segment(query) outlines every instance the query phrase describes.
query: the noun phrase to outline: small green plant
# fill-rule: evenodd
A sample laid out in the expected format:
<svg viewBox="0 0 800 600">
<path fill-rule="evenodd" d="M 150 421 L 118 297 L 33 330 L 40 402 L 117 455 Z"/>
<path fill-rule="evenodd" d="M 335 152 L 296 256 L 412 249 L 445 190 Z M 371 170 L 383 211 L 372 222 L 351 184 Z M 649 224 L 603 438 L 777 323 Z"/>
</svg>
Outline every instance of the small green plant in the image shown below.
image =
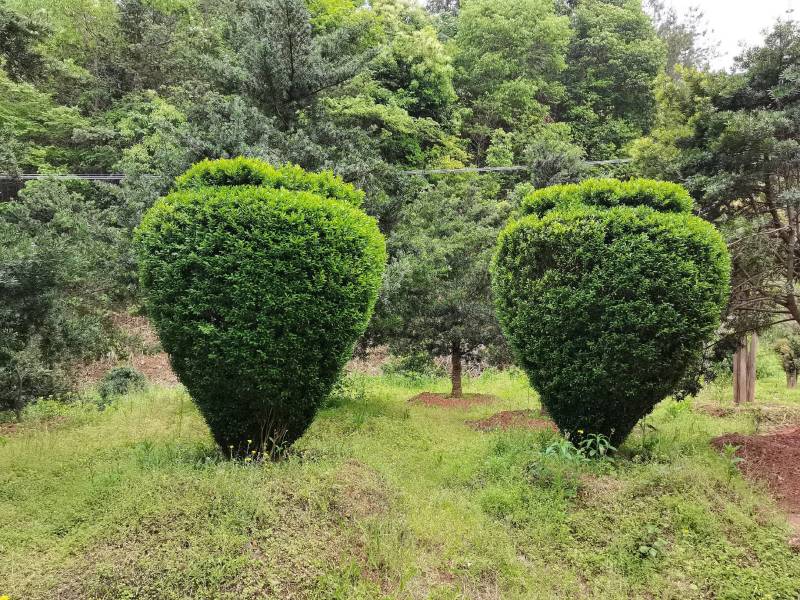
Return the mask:
<svg viewBox="0 0 800 600">
<path fill-rule="evenodd" d="M 552 442 L 542 450 L 542 455 L 555 457 L 581 463 L 591 460 L 598 460 L 613 461 L 611 454 L 618 450 L 611 443 L 610 439 L 602 434 L 593 433 L 585 434 L 582 430 L 578 430 L 580 437 L 576 446 L 571 440 L 568 433 Z"/>
<path fill-rule="evenodd" d="M 543 456 L 554 457 L 570 461 L 581 462 L 585 462 L 586 457 L 568 438 L 560 437 L 548 445 L 542 451 Z"/>
<path fill-rule="evenodd" d="M 103 407 L 107 405 L 116 397 L 124 395 L 133 391 L 143 390 L 147 382 L 145 375 L 133 367 L 129 366 L 119 366 L 111 369 L 104 375 L 98 387 L 98 392 L 100 396 L 100 406 Z"/>
<path fill-rule="evenodd" d="M 580 441 L 578 447 L 580 452 L 588 459 L 610 459 L 610 454 L 616 451 L 616 447 L 612 445 L 610 439 L 604 435 L 599 433 L 588 433 Z"/>
<path fill-rule="evenodd" d="M 745 460 L 744 459 L 736 455 L 741 446 L 727 443 L 723 446 L 723 457 L 725 461 L 727 474 L 729 483 L 738 472 L 738 465 Z"/>
<path fill-rule="evenodd" d="M 665 411 L 666 415 L 672 420 L 674 420 L 687 413 L 690 412 L 691 408 L 690 399 L 685 400 L 672 402 L 672 403 L 668 405 Z"/>
<path fill-rule="evenodd" d="M 665 552 L 667 545 L 666 541 L 660 536 L 660 530 L 653 525 L 649 525 L 645 528 L 643 537 L 640 541 L 636 550 L 639 557 L 643 559 L 654 559 Z"/>
</svg>

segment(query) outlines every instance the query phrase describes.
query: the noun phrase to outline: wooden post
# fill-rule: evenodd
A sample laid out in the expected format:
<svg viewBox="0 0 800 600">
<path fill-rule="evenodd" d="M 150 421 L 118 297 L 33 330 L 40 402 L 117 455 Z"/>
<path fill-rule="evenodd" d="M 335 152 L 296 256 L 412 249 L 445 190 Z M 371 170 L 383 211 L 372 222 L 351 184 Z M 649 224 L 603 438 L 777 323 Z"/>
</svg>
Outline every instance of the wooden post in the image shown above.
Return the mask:
<svg viewBox="0 0 800 600">
<path fill-rule="evenodd" d="M 747 396 L 747 349 L 746 338 L 742 337 L 737 340 L 737 346 L 733 358 L 733 373 L 734 403 L 737 405 L 746 400 Z"/>
<path fill-rule="evenodd" d="M 451 382 L 452 384 L 451 397 L 456 398 L 462 397 L 462 372 L 460 340 L 453 340 L 451 344 Z"/>
<path fill-rule="evenodd" d="M 751 337 L 747 353 L 747 378 L 746 391 L 747 389 L 746 401 L 750 403 L 754 402 L 756 383 L 756 358 L 758 347 L 758 334 L 754 332 Z"/>
</svg>

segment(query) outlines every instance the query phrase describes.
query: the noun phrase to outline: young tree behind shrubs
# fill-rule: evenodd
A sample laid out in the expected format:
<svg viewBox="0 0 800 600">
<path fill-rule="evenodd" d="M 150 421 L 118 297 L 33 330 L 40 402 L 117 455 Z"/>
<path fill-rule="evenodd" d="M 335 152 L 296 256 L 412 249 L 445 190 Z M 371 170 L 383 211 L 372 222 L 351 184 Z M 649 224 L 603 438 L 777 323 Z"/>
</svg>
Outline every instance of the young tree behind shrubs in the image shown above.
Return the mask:
<svg viewBox="0 0 800 600">
<path fill-rule="evenodd" d="M 322 400 L 327 396 L 370 318 L 386 261 L 385 243 L 375 221 L 359 209 L 363 194 L 329 174 L 306 173 L 297 167 L 276 168 L 256 160 L 239 158 L 198 163 L 178 180 L 178 189 L 160 200 L 146 214 L 137 232 L 145 304 L 179 377 L 197 403 L 219 445 L 236 453 L 254 448 L 269 452 L 294 441 L 306 430 Z"/>
<path fill-rule="evenodd" d="M 729 288 L 730 259 L 723 239 L 713 226 L 690 213 L 692 203 L 687 191 L 675 184 L 644 180 L 588 180 L 583 183 L 555 186 L 533 193 L 523 202 L 521 218 L 511 222 L 501 234 L 493 266 L 493 284 L 499 320 L 517 357 L 560 429 L 577 438 L 590 433 L 606 434 L 615 446 L 623 441 L 637 422 L 678 385 L 688 365 L 694 363 L 718 324 Z"/>
<path fill-rule="evenodd" d="M 493 308 L 489 267 L 497 236 L 511 211 L 510 202 L 497 199 L 498 185 L 492 177 L 450 176 L 428 186 L 404 209 L 399 224 L 392 232 L 389 242 L 393 257 L 387 268 L 386 281 L 381 294 L 380 318 L 391 348 L 400 353 L 414 355 L 422 351 L 432 357 L 451 356 L 451 396 L 462 396 L 462 361 L 478 354 L 508 354 Z"/>
</svg>

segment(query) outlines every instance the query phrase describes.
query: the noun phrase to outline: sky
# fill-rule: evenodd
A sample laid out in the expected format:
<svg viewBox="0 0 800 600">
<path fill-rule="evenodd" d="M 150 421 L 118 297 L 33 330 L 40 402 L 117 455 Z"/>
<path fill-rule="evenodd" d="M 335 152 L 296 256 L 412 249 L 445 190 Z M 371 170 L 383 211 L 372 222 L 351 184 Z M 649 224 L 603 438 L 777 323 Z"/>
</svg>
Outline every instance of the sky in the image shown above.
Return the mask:
<svg viewBox="0 0 800 600">
<path fill-rule="evenodd" d="M 800 20 L 800 0 L 665 0 L 676 8 L 679 14 L 683 14 L 688 7 L 697 6 L 704 12 L 708 25 L 712 31 L 711 37 L 720 43 L 719 50 L 720 56 L 712 62 L 712 68 L 727 69 L 733 65 L 733 59 L 739 52 L 740 42 L 744 41 L 749 45 L 756 45 L 762 38 L 760 31 L 771 26 L 779 16 L 784 16 L 789 9 L 794 9 L 793 17 Z"/>
</svg>

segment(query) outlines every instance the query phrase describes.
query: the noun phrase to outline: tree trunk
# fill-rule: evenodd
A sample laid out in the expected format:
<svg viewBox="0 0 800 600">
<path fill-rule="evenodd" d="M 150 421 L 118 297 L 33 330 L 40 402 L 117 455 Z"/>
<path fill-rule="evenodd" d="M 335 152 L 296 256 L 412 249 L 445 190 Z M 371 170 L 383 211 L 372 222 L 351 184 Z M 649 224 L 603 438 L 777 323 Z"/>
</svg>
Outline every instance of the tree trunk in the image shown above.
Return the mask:
<svg viewBox="0 0 800 600">
<path fill-rule="evenodd" d="M 451 380 L 452 384 L 451 397 L 458 398 L 462 397 L 462 380 L 461 349 L 459 340 L 453 340 L 451 346 Z"/>
<path fill-rule="evenodd" d="M 758 347 L 758 334 L 754 332 L 751 337 L 747 353 L 747 384 L 746 388 L 747 392 L 746 401 L 750 403 L 754 402 L 756 383 L 756 358 Z"/>
<path fill-rule="evenodd" d="M 793 389 L 796 387 L 797 379 L 797 373 L 794 371 L 792 371 L 787 373 L 787 384 L 788 388 Z"/>
</svg>

